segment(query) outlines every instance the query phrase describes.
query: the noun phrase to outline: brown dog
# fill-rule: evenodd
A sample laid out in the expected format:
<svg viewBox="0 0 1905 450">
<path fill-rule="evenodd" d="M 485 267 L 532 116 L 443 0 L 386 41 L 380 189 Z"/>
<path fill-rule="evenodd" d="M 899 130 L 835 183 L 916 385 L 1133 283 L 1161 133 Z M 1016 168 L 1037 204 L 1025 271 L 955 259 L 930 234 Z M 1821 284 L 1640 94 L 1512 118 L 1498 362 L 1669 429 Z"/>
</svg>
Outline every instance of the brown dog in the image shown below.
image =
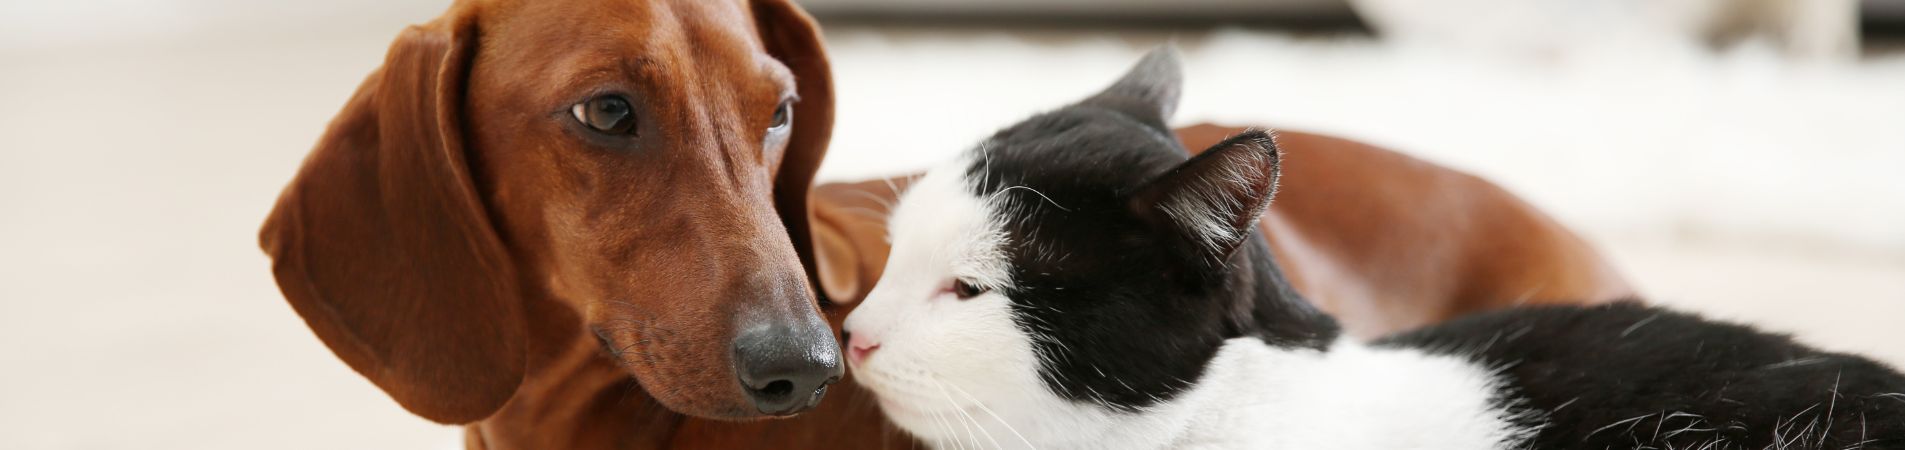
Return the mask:
<svg viewBox="0 0 1905 450">
<path fill-rule="evenodd" d="M 462 0 L 432 23 L 407 29 L 392 45 L 383 67 L 365 81 L 312 152 L 263 227 L 261 238 L 283 293 L 312 329 L 338 356 L 409 410 L 434 422 L 467 423 L 534 406 L 542 394 L 567 403 L 576 398 L 543 391 L 571 381 L 575 352 L 596 356 L 597 340 L 614 356 L 590 362 L 613 370 L 610 392 L 625 392 L 629 375 L 641 381 L 647 398 L 602 408 L 651 408 L 650 403 L 695 416 L 734 419 L 791 414 L 813 407 L 842 372 L 832 332 L 819 314 L 810 285 L 806 199 L 812 176 L 830 135 L 832 98 L 828 67 L 812 20 L 785 0 L 565 1 Z"/>
<path fill-rule="evenodd" d="M 340 114 L 268 218 L 261 237 L 287 300 L 340 358 L 420 417 L 465 424 L 471 448 L 903 448 L 903 437 L 887 432 L 865 393 L 843 383 L 814 411 L 783 421 L 729 422 L 809 408 L 839 369 L 833 337 L 816 309 L 806 267 L 820 267 L 820 282 L 837 301 L 819 308 L 835 324 L 878 276 L 886 254 L 879 204 L 898 194 L 883 181 L 821 188 L 810 235 L 806 191 L 830 133 L 832 99 L 826 62 L 811 20 L 784 0 L 560 1 L 462 0 L 436 21 L 406 31 Z M 1286 132 L 1286 192 L 1264 222 L 1295 283 L 1365 335 L 1527 299 L 1601 299 L 1624 294 L 1627 289 L 1580 240 L 1514 198 L 1475 178 L 1353 142 Z M 1189 148 L 1204 148 L 1230 130 L 1198 126 L 1184 131 Z"/>
</svg>

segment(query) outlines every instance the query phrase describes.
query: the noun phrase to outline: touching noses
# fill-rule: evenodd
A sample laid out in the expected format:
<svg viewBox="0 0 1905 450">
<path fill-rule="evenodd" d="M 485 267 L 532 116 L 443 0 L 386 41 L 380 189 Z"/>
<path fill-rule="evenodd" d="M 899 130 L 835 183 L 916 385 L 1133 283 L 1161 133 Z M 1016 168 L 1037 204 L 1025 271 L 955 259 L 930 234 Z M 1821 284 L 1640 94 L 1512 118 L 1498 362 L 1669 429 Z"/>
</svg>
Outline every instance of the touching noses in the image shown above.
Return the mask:
<svg viewBox="0 0 1905 450">
<path fill-rule="evenodd" d="M 831 330 L 823 323 L 816 322 L 805 326 L 783 323 L 752 327 L 739 334 L 734 341 L 733 346 L 739 381 L 743 389 L 760 412 L 771 415 L 791 415 L 811 409 L 821 401 L 829 385 L 839 380 L 844 370 Z"/>
<path fill-rule="evenodd" d="M 843 331 L 842 338 L 847 349 L 849 362 L 856 366 L 862 364 L 867 357 L 874 351 L 880 348 L 880 344 L 863 335 L 855 335 L 848 331 Z"/>
</svg>

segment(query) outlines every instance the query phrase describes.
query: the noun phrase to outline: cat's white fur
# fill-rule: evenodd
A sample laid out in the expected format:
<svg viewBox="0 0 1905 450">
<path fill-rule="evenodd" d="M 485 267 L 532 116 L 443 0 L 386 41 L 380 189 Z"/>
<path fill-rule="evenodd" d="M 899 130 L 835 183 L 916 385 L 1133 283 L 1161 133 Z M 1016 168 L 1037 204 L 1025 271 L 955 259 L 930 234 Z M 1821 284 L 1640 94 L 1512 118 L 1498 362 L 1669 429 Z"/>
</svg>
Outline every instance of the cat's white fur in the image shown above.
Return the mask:
<svg viewBox="0 0 1905 450">
<path fill-rule="evenodd" d="M 996 291 L 1010 281 L 995 201 L 971 195 L 963 160 L 931 171 L 905 193 L 889 220 L 893 246 L 884 277 L 846 321 L 847 331 L 880 347 L 852 366 L 859 382 L 877 394 L 881 408 L 893 422 L 936 448 L 1143 449 L 1165 448 L 1360 449 L 1471 449 L 1514 448 L 1530 430 L 1514 428 L 1512 411 L 1498 408 L 1491 400 L 1500 390 L 1492 372 L 1459 359 L 1407 350 L 1372 348 L 1344 339 L 1327 351 L 1278 349 L 1253 338 L 1232 339 L 1223 346 L 1192 389 L 1139 412 L 1118 412 L 1100 405 L 1062 399 L 1040 380 L 1033 336 L 1016 323 L 1007 299 Z M 995 290 L 961 301 L 948 289 L 957 277 Z"/>
</svg>

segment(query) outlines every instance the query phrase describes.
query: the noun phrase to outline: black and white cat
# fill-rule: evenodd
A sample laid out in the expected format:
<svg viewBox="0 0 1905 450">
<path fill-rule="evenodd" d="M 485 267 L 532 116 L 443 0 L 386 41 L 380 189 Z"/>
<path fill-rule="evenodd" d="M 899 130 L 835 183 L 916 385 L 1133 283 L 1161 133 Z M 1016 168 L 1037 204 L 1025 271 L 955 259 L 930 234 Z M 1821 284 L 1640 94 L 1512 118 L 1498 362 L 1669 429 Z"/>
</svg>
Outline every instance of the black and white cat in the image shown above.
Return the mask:
<svg viewBox="0 0 1905 450">
<path fill-rule="evenodd" d="M 1507 449 L 1511 448 L 1848 449 L 1905 448 L 1905 377 L 1869 359 L 1805 348 L 1784 337 L 1640 305 L 1529 308 L 1486 314 L 1373 342 L 1347 340 L 1335 322 L 1289 289 L 1255 223 L 1276 191 L 1279 152 L 1266 132 L 1244 132 L 1189 160 L 1164 123 L 1177 101 L 1179 77 L 1175 53 L 1155 51 L 1115 85 L 1089 99 L 1006 128 L 950 164 L 933 169 L 907 191 L 890 215 L 892 251 L 884 277 L 846 322 L 850 365 L 893 422 L 937 448 L 1028 448 Z"/>
</svg>

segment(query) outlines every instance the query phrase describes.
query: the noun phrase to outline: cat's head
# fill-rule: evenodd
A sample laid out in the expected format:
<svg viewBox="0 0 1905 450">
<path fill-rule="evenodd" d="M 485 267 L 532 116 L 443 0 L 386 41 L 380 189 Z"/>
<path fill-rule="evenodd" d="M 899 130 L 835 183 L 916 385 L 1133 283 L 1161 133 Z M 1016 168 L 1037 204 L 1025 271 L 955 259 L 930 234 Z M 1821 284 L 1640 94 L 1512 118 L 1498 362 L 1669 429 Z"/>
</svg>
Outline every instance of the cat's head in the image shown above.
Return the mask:
<svg viewBox="0 0 1905 450">
<path fill-rule="evenodd" d="M 1180 79 L 1176 52 L 1167 48 L 1152 52 L 1113 86 L 1077 104 L 1036 116 L 998 132 L 953 162 L 934 169 L 910 187 L 891 213 L 889 231 L 893 246 L 883 278 L 846 321 L 851 368 L 897 424 L 930 441 L 966 440 L 975 425 L 999 441 L 1017 443 L 1015 434 L 1067 433 L 1111 415 L 1132 413 L 1169 400 L 1195 383 L 1207 362 L 1227 338 L 1255 335 L 1274 345 L 1317 347 L 1335 333 L 1334 324 L 1289 292 L 1254 226 L 1276 192 L 1280 155 L 1270 135 L 1259 130 L 1234 136 L 1191 159 L 1165 124 L 1177 101 Z"/>
</svg>

